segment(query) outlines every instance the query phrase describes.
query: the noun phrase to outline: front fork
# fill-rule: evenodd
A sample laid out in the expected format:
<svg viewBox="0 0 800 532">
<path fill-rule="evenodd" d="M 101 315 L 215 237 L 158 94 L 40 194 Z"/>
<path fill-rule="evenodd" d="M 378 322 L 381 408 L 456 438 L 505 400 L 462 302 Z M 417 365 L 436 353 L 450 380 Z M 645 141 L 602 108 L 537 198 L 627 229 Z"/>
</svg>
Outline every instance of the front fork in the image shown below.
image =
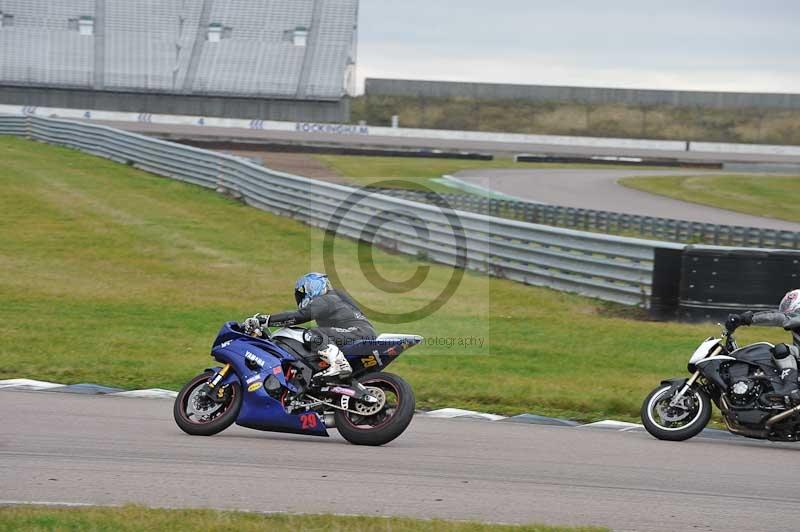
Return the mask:
<svg viewBox="0 0 800 532">
<path fill-rule="evenodd" d="M 224 379 L 227 374 L 230 370 L 231 366 L 230 364 L 225 364 L 219 371 L 208 385 L 210 389 L 214 389 L 219 383 L 223 379 Z"/>
<path fill-rule="evenodd" d="M 231 368 L 231 364 L 225 364 L 216 374 L 208 384 L 207 382 L 205 392 L 208 398 L 218 403 L 224 401 L 225 394 L 223 387 L 215 391 L 216 388 L 219 384 L 227 375 Z"/>
<path fill-rule="evenodd" d="M 670 406 L 673 407 L 679 406 L 679 403 L 682 399 L 685 394 L 693 385 L 701 375 L 698 369 L 687 381 L 678 393 L 672 398 L 670 402 Z"/>
<path fill-rule="evenodd" d="M 678 403 L 697 380 L 701 375 L 698 369 L 685 384 L 681 389 L 678 394 L 675 395 L 670 402 L 671 407 L 679 406 Z M 723 352 L 723 348 L 722 344 L 718 344 L 716 348 L 707 355 L 707 359 L 716 356 L 722 352 Z"/>
</svg>

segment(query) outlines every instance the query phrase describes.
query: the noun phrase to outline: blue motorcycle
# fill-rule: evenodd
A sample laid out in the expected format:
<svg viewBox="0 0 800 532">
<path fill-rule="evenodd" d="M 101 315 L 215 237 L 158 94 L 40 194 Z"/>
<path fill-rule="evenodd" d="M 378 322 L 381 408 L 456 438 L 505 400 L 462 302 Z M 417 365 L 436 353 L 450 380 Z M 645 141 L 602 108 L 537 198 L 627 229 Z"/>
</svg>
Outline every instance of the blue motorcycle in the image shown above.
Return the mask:
<svg viewBox="0 0 800 532">
<path fill-rule="evenodd" d="M 265 326 L 247 335 L 241 325 L 232 321 L 223 325 L 213 345 L 211 356 L 223 366 L 207 369 L 187 383 L 179 392 L 174 405 L 174 418 L 179 427 L 188 434 L 208 436 L 221 432 L 233 423 L 257 430 L 303 434 L 328 437 L 328 428 L 335 427 L 346 440 L 357 445 L 382 445 L 395 439 L 409 426 L 415 411 L 415 398 L 410 385 L 398 376 L 382 371 L 405 350 L 421 342 L 423 337 L 417 335 L 383 334 L 372 340 L 361 341 L 341 348 L 354 370 L 348 378 L 331 382 L 316 375 L 322 368 L 319 356 L 305 347 L 302 327 L 290 327 L 271 332 Z"/>
</svg>

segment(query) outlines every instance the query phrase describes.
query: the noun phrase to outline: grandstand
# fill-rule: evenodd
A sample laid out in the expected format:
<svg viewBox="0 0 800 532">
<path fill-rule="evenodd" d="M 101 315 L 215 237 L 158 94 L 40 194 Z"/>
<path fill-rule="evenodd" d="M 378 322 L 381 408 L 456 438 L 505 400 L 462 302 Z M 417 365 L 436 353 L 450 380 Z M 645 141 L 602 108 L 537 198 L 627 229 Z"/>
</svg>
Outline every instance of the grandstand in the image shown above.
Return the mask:
<svg viewBox="0 0 800 532">
<path fill-rule="evenodd" d="M 348 96 L 354 92 L 358 0 L 0 0 L 0 103 L 34 106 L 90 108 L 155 113 L 196 114 L 206 116 L 237 116 L 249 118 L 346 121 L 349 117 Z"/>
</svg>

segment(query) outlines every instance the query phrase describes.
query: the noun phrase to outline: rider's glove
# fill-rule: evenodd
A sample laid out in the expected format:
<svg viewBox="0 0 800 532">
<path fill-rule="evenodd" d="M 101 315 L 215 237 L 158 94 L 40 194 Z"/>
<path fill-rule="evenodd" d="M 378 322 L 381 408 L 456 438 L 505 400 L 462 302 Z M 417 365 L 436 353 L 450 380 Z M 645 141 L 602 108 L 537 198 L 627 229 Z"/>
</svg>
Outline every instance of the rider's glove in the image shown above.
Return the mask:
<svg viewBox="0 0 800 532">
<path fill-rule="evenodd" d="M 262 326 L 257 316 L 255 316 L 246 319 L 241 326 L 246 334 L 251 334 Z"/>
<path fill-rule="evenodd" d="M 740 315 L 736 314 L 729 314 L 725 323 L 725 327 L 727 331 L 732 332 L 736 330 L 742 322 Z"/>
<path fill-rule="evenodd" d="M 730 314 L 727 319 L 725 326 L 727 330 L 731 332 L 735 330 L 742 325 L 752 325 L 753 314 L 750 310 L 741 314 Z"/>
</svg>

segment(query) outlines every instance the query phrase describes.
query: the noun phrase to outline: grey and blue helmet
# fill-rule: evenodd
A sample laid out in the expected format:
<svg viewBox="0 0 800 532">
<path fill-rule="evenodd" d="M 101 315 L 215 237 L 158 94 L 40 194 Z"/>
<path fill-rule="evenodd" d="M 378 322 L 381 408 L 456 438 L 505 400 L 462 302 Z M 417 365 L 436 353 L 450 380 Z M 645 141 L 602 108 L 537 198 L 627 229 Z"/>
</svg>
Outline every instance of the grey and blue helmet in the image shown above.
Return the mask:
<svg viewBox="0 0 800 532">
<path fill-rule="evenodd" d="M 780 312 L 793 315 L 800 314 L 800 289 L 795 289 L 786 293 L 779 305 L 778 311 Z"/>
<path fill-rule="evenodd" d="M 302 308 L 310 302 L 313 298 L 326 294 L 332 287 L 327 275 L 320 273 L 312 272 L 304 275 L 297 280 L 295 287 L 295 297 L 298 307 Z"/>
</svg>

